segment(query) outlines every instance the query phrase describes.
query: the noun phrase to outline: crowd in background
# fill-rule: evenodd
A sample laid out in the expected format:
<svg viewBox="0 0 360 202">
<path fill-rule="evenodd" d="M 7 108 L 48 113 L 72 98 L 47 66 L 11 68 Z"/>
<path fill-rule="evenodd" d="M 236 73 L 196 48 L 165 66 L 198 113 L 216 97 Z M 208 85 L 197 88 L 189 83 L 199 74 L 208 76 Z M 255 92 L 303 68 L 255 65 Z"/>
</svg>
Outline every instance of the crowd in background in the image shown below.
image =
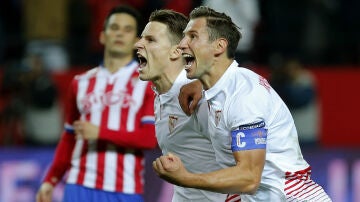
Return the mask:
<svg viewBox="0 0 360 202">
<path fill-rule="evenodd" d="M 101 61 L 103 50 L 98 39 L 98 34 L 102 28 L 105 16 L 111 8 L 119 4 L 129 4 L 142 12 L 145 23 L 153 10 L 163 8 L 172 9 L 187 14 L 195 7 L 203 4 L 225 12 L 232 17 L 241 29 L 243 37 L 238 47 L 236 57 L 240 64 L 269 67 L 271 71 L 276 72 L 278 76 L 270 79 L 291 110 L 302 115 L 298 122 L 304 120 L 316 125 L 317 121 L 306 117 L 316 117 L 316 94 L 313 80 L 301 67 L 306 66 L 360 65 L 360 6 L 360 2 L 355 0 L 342 1 L 338 0 L 312 0 L 298 1 L 276 0 L 153 0 L 59 0 L 55 1 L 39 0 L 7 0 L 0 2 L 0 68 L 1 72 L 0 97 L 0 145 L 19 145 L 23 144 L 42 145 L 55 145 L 60 134 L 61 114 L 56 97 L 58 93 L 49 75 L 52 71 L 65 71 L 71 68 L 83 68 L 95 66 Z M 317 129 L 305 132 L 306 141 L 314 142 L 313 136 Z M 48 124 L 48 131 L 37 131 L 37 123 Z M 293 103 L 293 97 L 300 97 L 304 98 L 301 103 Z M 313 113 L 304 115 L 306 110 Z M 299 124 L 299 131 L 303 130 Z M 24 133 L 28 135 L 24 139 Z M 283 88 L 287 84 L 288 88 Z"/>
<path fill-rule="evenodd" d="M 358 11 L 360 7 L 359 1 L 353 0 L 346 1 L 334 0 L 308 0 L 302 1 L 268 0 L 251 1 L 243 0 L 228 0 L 224 1 L 208 0 L 153 0 L 149 1 L 141 0 L 61 0 L 57 1 L 35 0 L 8 0 L 0 2 L 0 63 L 2 67 L 12 60 L 22 58 L 26 52 L 40 50 L 51 52 L 48 59 L 52 61 L 54 68 L 64 68 L 64 66 L 80 66 L 97 63 L 102 48 L 98 42 L 97 33 L 102 27 L 102 21 L 107 11 L 112 7 L 120 3 L 130 4 L 141 11 L 145 21 L 153 9 L 167 8 L 188 14 L 192 8 L 202 4 L 216 6 L 217 10 L 226 11 L 239 25 L 245 34 L 238 51 L 247 55 L 244 59 L 259 64 L 266 64 L 279 54 L 289 53 L 300 55 L 304 63 L 318 65 L 341 64 L 360 64 L 360 58 L 360 15 Z M 50 57 L 52 53 L 57 57 Z"/>
</svg>

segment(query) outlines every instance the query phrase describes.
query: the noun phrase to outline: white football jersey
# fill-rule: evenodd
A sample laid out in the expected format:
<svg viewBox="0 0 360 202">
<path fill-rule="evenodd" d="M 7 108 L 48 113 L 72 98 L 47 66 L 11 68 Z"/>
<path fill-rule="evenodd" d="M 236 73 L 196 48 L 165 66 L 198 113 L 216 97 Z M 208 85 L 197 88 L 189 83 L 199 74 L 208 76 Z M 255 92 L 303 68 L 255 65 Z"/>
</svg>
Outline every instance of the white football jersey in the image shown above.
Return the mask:
<svg viewBox="0 0 360 202">
<path fill-rule="evenodd" d="M 208 116 L 206 100 L 201 101 L 197 110 L 193 115 L 187 116 L 182 110 L 179 104 L 178 97 L 179 91 L 182 85 L 190 82 L 191 80 L 187 79 L 185 69 L 179 75 L 170 90 L 164 94 L 160 94 L 156 93 L 155 104 L 155 118 L 156 134 L 158 142 L 163 154 L 170 152 L 179 156 L 187 169 L 191 172 L 196 173 L 204 173 L 221 169 L 215 158 L 215 153 L 208 135 L 207 128 L 207 116 Z M 202 202 L 205 201 L 214 202 L 225 201 L 227 195 L 198 189 L 178 187 L 180 186 L 174 186 L 173 202 L 194 201 Z"/>
<path fill-rule="evenodd" d="M 264 149 L 266 145 L 266 160 L 259 189 L 254 195 L 245 195 L 241 194 L 242 201 L 275 201 L 286 201 L 285 186 L 285 173 L 303 170 L 309 167 L 308 163 L 304 160 L 299 146 L 297 133 L 293 119 L 287 107 L 278 95 L 270 86 L 264 78 L 250 70 L 238 66 L 238 64 L 235 60 L 213 87 L 204 92 L 205 99 L 209 102 L 209 131 L 213 144 L 218 162 L 224 167 L 234 166 L 235 162 L 232 153 L 232 140 L 231 131 L 235 131 L 242 127 L 255 127 L 254 124 L 264 124 L 264 131 L 267 131 L 267 138 L 260 138 L 252 144 L 264 144 Z M 237 144 L 241 146 L 246 146 L 239 137 Z"/>
</svg>

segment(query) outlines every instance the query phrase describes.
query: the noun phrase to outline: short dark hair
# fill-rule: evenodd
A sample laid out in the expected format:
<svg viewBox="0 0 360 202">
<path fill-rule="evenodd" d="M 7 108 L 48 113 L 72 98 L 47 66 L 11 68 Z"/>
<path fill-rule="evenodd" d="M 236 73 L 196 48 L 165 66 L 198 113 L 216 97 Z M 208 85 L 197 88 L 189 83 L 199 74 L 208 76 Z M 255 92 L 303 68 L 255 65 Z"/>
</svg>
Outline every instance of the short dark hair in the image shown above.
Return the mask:
<svg viewBox="0 0 360 202">
<path fill-rule="evenodd" d="M 103 29 L 104 30 L 106 30 L 107 27 L 109 22 L 110 17 L 114 14 L 119 14 L 124 13 L 134 17 L 135 20 L 137 24 L 137 36 L 140 36 L 143 29 L 144 24 L 143 23 L 143 18 L 139 11 L 132 7 L 127 5 L 119 5 L 119 6 L 112 8 L 106 17 L 104 22 Z"/>
<path fill-rule="evenodd" d="M 210 41 L 213 41 L 219 38 L 224 38 L 228 41 L 227 56 L 234 59 L 237 46 L 241 37 L 240 29 L 232 20 L 229 16 L 224 13 L 218 12 L 206 6 L 199 6 L 191 11 L 190 15 L 190 19 L 200 18 L 201 17 L 205 17 L 206 19 Z"/>
<path fill-rule="evenodd" d="M 166 9 L 162 9 L 160 10 L 156 10 L 152 12 L 149 18 L 149 22 L 154 21 L 162 23 L 166 25 L 171 35 L 170 38 L 173 44 L 178 44 L 181 40 L 183 37 L 183 31 L 186 27 L 188 22 L 188 18 L 183 14 L 172 10 Z"/>
</svg>

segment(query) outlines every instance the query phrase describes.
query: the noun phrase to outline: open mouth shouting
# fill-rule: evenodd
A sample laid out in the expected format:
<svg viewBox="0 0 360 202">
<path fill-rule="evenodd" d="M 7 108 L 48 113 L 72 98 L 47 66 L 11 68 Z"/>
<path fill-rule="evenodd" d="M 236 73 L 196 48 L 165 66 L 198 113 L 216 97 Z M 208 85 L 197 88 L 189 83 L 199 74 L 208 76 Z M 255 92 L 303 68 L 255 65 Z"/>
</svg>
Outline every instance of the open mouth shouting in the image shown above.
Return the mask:
<svg viewBox="0 0 360 202">
<path fill-rule="evenodd" d="M 139 53 L 137 53 L 137 55 L 139 62 L 139 67 L 140 65 L 139 71 L 141 71 L 144 67 L 145 69 L 145 67 L 147 64 L 147 59 Z"/>
<path fill-rule="evenodd" d="M 189 71 L 191 67 L 194 63 L 195 59 L 195 57 L 187 53 L 183 53 L 182 55 L 185 61 L 185 70 L 188 71 Z"/>
</svg>

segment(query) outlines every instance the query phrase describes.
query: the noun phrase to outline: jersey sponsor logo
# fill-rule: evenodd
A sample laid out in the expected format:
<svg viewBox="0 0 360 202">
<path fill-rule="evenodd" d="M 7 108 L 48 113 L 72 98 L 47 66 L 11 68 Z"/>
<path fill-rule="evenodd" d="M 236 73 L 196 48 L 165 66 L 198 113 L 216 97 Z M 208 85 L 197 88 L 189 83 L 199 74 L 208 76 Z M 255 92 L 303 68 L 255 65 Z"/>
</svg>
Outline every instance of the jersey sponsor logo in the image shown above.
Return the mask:
<svg viewBox="0 0 360 202">
<path fill-rule="evenodd" d="M 268 92 L 270 92 L 270 89 L 271 87 L 267 80 L 263 77 L 261 76 L 259 76 L 259 84 L 265 87 Z"/>
<path fill-rule="evenodd" d="M 171 134 L 176 126 L 178 119 L 178 117 L 174 115 L 169 115 L 169 120 L 168 124 L 170 133 Z"/>
<path fill-rule="evenodd" d="M 129 94 L 125 92 L 120 92 L 116 93 L 112 92 L 107 92 L 109 93 L 102 94 L 90 93 L 85 96 L 81 101 L 82 109 L 83 113 L 90 113 L 90 111 L 93 105 L 95 105 L 99 104 L 102 106 L 120 105 L 123 108 L 127 108 L 136 103 L 136 101 L 132 98 L 131 94 Z"/>
<path fill-rule="evenodd" d="M 267 129 L 265 129 L 265 122 L 262 121 L 257 123 L 252 124 L 248 124 L 239 126 L 238 128 L 232 131 L 231 132 L 232 140 L 231 147 L 233 152 L 238 151 L 245 150 L 260 149 L 264 149 L 266 148 L 267 140 Z"/>
<path fill-rule="evenodd" d="M 247 130 L 257 128 L 261 128 L 265 127 L 265 122 L 263 121 L 260 122 L 251 124 L 242 125 L 238 127 L 240 128 L 237 129 L 242 130 Z"/>
</svg>

